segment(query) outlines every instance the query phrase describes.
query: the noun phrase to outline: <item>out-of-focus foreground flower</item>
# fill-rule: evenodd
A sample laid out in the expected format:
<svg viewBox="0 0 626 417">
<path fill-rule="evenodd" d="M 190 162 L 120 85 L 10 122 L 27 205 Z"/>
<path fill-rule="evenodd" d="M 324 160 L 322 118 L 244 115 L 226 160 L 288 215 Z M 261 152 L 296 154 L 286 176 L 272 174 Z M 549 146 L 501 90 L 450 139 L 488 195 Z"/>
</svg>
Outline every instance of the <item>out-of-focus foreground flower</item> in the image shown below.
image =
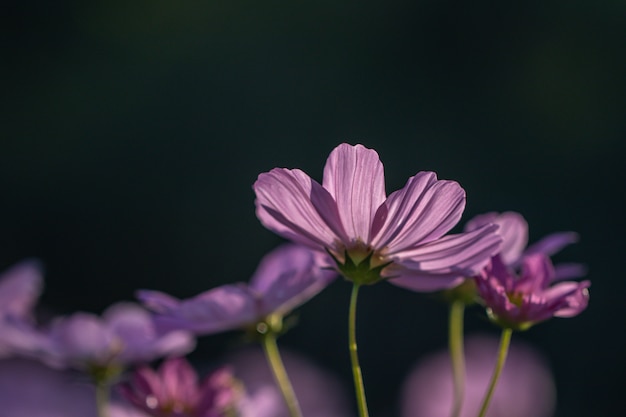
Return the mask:
<svg viewBox="0 0 626 417">
<path fill-rule="evenodd" d="M 338 268 L 344 276 L 358 284 L 370 284 L 387 277 L 394 284 L 420 291 L 433 291 L 458 284 L 463 278 L 478 272 L 499 249 L 500 239 L 494 232 L 497 227 L 493 225 L 482 226 L 471 232 L 443 237 L 459 221 L 465 206 L 465 192 L 455 181 L 438 180 L 434 172 L 420 172 L 409 179 L 405 187 L 386 197 L 383 166 L 376 152 L 361 145 L 341 144 L 332 151 L 326 163 L 322 186 L 302 171 L 279 168 L 260 174 L 255 184 L 257 216 L 265 227 L 288 239 L 331 254 L 335 258 Z"/>
<path fill-rule="evenodd" d="M 43 281 L 40 264 L 35 261 L 23 261 L 3 273 L 0 277 L 0 358 L 16 355 L 29 356 L 38 355 L 44 337 L 36 331 L 34 325 L 34 316 L 33 311 L 43 288 Z"/>
<path fill-rule="evenodd" d="M 200 334 L 209 334 L 263 324 L 267 321 L 269 316 L 283 316 L 321 291 L 336 277 L 337 273 L 323 268 L 327 263 L 323 254 L 319 254 L 303 246 L 290 244 L 279 247 L 263 258 L 253 276 L 249 285 L 243 283 L 220 286 L 187 300 L 180 300 L 161 292 L 144 290 L 138 292 L 138 298 L 156 313 L 156 319 L 161 329 L 188 329 Z"/>
<path fill-rule="evenodd" d="M 179 356 L 190 352 L 195 346 L 195 341 L 191 333 L 184 331 L 163 332 L 157 329 L 152 317 L 146 310 L 135 304 L 129 303 L 118 303 L 108 308 L 101 316 L 81 312 L 65 317 L 58 318 L 47 332 L 47 346 L 43 357 L 46 362 L 56 367 L 70 367 L 98 372 L 104 368 L 112 368 L 122 367 L 135 363 L 153 360 L 163 356 Z"/>
<path fill-rule="evenodd" d="M 60 371 L 51 369 L 37 362 L 23 359 L 6 359 L 0 361 L 0 416 L 5 417 L 97 417 L 94 387 L 85 380 L 84 376 L 77 373 Z M 108 413 L 109 417 L 147 417 L 147 415 L 127 405 L 118 402 L 114 402 L 109 405 Z"/>
<path fill-rule="evenodd" d="M 555 404 L 555 389 L 553 379 L 542 358 L 529 347 L 514 341 L 510 348 L 508 358 L 486 415 L 488 417 L 549 417 L 553 415 Z M 422 359 L 410 374 L 404 384 L 401 395 L 402 417 L 449 417 L 453 401 L 453 380 L 449 354 L 444 351 Z M 466 386 L 464 402 L 460 417 L 473 417 L 477 415 L 495 365 L 498 340 L 487 336 L 473 336 L 466 339 Z"/>
<path fill-rule="evenodd" d="M 350 404 L 350 395 L 335 376 L 304 358 L 292 352 L 286 351 L 282 356 L 303 413 L 304 417 L 348 417 L 352 415 Z M 231 365 L 236 377 L 242 381 L 248 394 L 255 402 L 264 404 L 267 414 L 260 415 L 250 414 L 254 417 L 289 417 L 289 413 L 275 383 L 270 370 L 260 349 L 249 348 L 229 355 L 223 361 Z M 247 408 L 253 408 L 254 402 Z"/>
<path fill-rule="evenodd" d="M 218 369 L 206 377 L 202 382 L 198 381 L 197 373 L 184 358 L 172 358 L 163 362 L 157 372 L 146 366 L 139 368 L 133 373 L 130 381 L 120 385 L 120 392 L 128 401 L 151 416 L 156 417 L 227 417 L 231 416 L 246 417 L 241 412 L 241 405 L 245 401 L 243 388 L 235 379 L 231 371 L 227 368 Z"/>
</svg>

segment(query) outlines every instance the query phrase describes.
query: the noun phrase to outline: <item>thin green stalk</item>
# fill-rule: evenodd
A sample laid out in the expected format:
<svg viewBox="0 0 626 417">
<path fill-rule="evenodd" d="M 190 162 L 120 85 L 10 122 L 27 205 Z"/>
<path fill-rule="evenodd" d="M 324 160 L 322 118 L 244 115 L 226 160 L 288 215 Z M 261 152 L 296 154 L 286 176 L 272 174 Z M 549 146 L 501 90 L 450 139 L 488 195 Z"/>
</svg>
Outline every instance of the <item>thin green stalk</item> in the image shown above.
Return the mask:
<svg viewBox="0 0 626 417">
<path fill-rule="evenodd" d="M 287 374 L 277 346 L 276 337 L 275 333 L 271 331 L 262 336 L 262 343 L 266 357 L 274 376 L 276 382 L 283 396 L 291 417 L 302 417 L 302 413 L 296 396 Z"/>
<path fill-rule="evenodd" d="M 108 405 L 110 392 L 109 385 L 107 381 L 97 381 L 96 384 L 96 403 L 98 415 L 100 417 L 108 417 Z"/>
<path fill-rule="evenodd" d="M 451 413 L 451 417 L 459 417 L 462 409 L 465 387 L 465 365 L 464 352 L 463 327 L 465 303 L 457 299 L 450 304 L 449 323 L 449 348 L 453 373 L 454 398 L 453 407 Z"/>
<path fill-rule="evenodd" d="M 514 331 L 510 328 L 504 328 L 501 335 L 496 365 L 487 391 L 482 404 L 478 417 L 484 417 L 486 413 L 497 383 L 499 377 L 503 368 L 507 355 L 512 333 Z"/>
<path fill-rule="evenodd" d="M 358 357 L 356 337 L 356 312 L 358 292 L 360 285 L 355 283 L 353 285 L 350 302 L 349 315 L 349 348 L 356 395 L 357 405 L 360 417 L 369 417 L 364 387 L 361 370 L 359 363 Z"/>
</svg>

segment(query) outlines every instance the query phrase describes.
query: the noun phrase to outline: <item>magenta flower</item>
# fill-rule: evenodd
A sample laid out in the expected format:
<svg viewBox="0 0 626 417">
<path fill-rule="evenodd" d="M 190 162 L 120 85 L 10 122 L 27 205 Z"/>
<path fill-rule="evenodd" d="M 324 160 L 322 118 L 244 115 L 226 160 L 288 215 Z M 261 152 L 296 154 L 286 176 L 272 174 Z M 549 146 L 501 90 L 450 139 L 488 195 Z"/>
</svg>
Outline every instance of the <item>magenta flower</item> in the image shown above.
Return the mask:
<svg viewBox="0 0 626 417">
<path fill-rule="evenodd" d="M 71 367 L 90 370 L 112 367 L 122 367 L 133 363 L 150 361 L 163 356 L 181 355 L 190 352 L 195 346 L 195 341 L 192 335 L 184 330 L 165 332 L 157 329 L 152 317 L 147 311 L 137 305 L 129 303 L 119 303 L 108 308 L 101 317 L 93 314 L 79 312 L 67 317 L 58 318 L 48 331 L 47 349 L 43 357 L 46 362 L 56 367 Z"/>
<path fill-rule="evenodd" d="M 549 417 L 553 415 L 555 404 L 555 389 L 553 379 L 542 358 L 531 348 L 514 342 L 510 347 L 508 358 L 486 415 L 488 417 Z M 411 373 L 405 382 L 402 391 L 401 405 L 403 417 L 449 417 L 453 401 L 453 381 L 449 353 L 444 351 L 423 359 Z M 498 346 L 498 341 L 489 337 L 473 336 L 466 340 L 466 366 L 465 397 L 460 417 L 475 417 L 479 410 L 495 365 Z"/>
<path fill-rule="evenodd" d="M 264 257 L 253 276 L 249 285 L 243 283 L 223 285 L 186 300 L 180 300 L 161 292 L 144 290 L 138 292 L 138 298 L 158 314 L 156 319 L 162 329 L 188 329 L 200 334 L 209 334 L 234 329 L 267 324 L 269 316 L 283 316 L 321 291 L 336 277 L 336 273 L 323 267 L 328 264 L 325 256 L 298 245 L 283 245 Z"/>
<path fill-rule="evenodd" d="M 341 144 L 331 152 L 325 167 L 322 186 L 302 171 L 279 168 L 260 174 L 255 184 L 257 216 L 265 227 L 288 239 L 331 254 L 335 258 L 338 268 L 346 278 L 360 284 L 369 284 L 386 277 L 394 284 L 417 290 L 437 290 L 457 284 L 465 277 L 478 272 L 499 249 L 500 239 L 495 233 L 496 225 L 486 225 L 471 232 L 443 237 L 459 221 L 465 205 L 465 192 L 455 181 L 438 180 L 434 172 L 421 172 L 409 179 L 405 187 L 386 197 L 383 167 L 376 152 L 361 145 Z"/>
<path fill-rule="evenodd" d="M 574 232 L 559 232 L 548 235 L 539 241 L 528 247 L 528 224 L 521 214 L 514 212 L 491 212 L 475 217 L 466 224 L 465 230 L 469 232 L 491 223 L 499 225 L 498 234 L 504 239 L 499 254 L 501 259 L 504 264 L 515 268 L 520 267 L 523 256 L 540 253 L 550 257 L 567 245 L 578 242 L 578 234 Z M 566 263 L 555 265 L 555 279 L 577 278 L 586 274 L 586 268 L 580 263 Z"/>
<path fill-rule="evenodd" d="M 120 386 L 120 392 L 129 402 L 149 415 L 155 417 L 225 417 L 240 414 L 239 410 L 243 397 L 242 387 L 235 379 L 230 370 L 226 368 L 219 369 L 210 374 L 200 384 L 196 372 L 186 360 L 181 358 L 173 358 L 165 361 L 156 372 L 148 367 L 141 367 L 133 373 L 130 381 Z"/>
<path fill-rule="evenodd" d="M 490 264 L 475 278 L 479 294 L 483 300 L 490 318 L 501 326 L 518 330 L 524 330 L 537 323 L 553 317 L 572 317 L 577 315 L 587 307 L 589 296 L 588 288 L 590 281 L 576 282 L 570 281 L 554 283 L 556 277 L 554 269 L 549 258 L 543 254 L 537 253 L 522 257 L 521 275 L 517 276 L 515 272 L 504 264 L 499 256 L 493 257 Z"/>
</svg>

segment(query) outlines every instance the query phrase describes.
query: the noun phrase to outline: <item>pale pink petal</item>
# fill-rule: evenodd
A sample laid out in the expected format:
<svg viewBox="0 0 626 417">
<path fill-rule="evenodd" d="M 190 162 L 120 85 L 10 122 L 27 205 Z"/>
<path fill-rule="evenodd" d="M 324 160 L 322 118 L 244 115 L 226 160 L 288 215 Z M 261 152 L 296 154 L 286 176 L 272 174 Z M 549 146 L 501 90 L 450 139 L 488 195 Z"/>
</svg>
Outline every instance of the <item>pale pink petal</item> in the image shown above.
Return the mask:
<svg viewBox="0 0 626 417">
<path fill-rule="evenodd" d="M 455 274 L 466 277 L 472 276 L 479 272 L 498 251 L 501 243 L 501 238 L 495 233 L 497 225 L 487 225 L 475 231 L 456 235 L 450 235 L 416 248 L 395 254 L 392 259 L 406 268 L 424 272 L 429 275 L 438 274 Z"/>
<path fill-rule="evenodd" d="M 390 255 L 416 247 L 438 239 L 450 230 L 459 221 L 465 206 L 465 193 L 458 183 L 451 181 L 437 181 L 434 173 L 420 173 L 408 180 L 404 188 L 392 194 L 385 203 L 383 208 L 379 209 L 379 213 L 387 210 L 386 220 L 374 242 L 374 246 L 380 248 L 387 247 L 387 251 Z"/>
<path fill-rule="evenodd" d="M 474 217 L 465 224 L 464 229 L 465 232 L 473 231 L 483 226 L 491 223 L 495 223 L 497 218 L 498 218 L 499 214 L 498 212 L 490 212 L 481 214 Z"/>
<path fill-rule="evenodd" d="M 323 186 L 330 194 L 336 202 L 340 218 L 348 238 L 352 242 L 359 240 L 365 243 L 369 243 L 371 226 L 377 209 L 386 199 L 383 166 L 376 151 L 357 145 L 341 144 L 331 152 L 327 160 L 324 171 Z"/>
<path fill-rule="evenodd" d="M 331 247 L 337 239 L 341 240 L 345 237 L 333 199 L 321 186 L 302 171 L 276 168 L 267 173 L 260 174 L 253 187 L 256 193 L 257 216 L 264 226 L 287 239 L 317 248 L 322 247 Z"/>
</svg>

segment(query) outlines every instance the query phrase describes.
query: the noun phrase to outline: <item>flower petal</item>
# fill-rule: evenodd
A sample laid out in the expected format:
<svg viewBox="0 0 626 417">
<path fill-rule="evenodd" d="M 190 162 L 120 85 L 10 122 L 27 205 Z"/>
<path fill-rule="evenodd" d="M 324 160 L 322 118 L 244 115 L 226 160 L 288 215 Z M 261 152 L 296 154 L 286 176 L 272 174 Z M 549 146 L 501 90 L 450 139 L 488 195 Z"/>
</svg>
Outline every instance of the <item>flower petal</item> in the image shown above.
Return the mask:
<svg viewBox="0 0 626 417">
<path fill-rule="evenodd" d="M 387 200 L 377 213 L 376 223 L 381 223 L 378 219 L 386 214 L 386 219 L 380 229 L 379 235 L 373 240 L 373 246 L 379 248 L 388 247 L 388 254 L 394 254 L 432 241 L 441 237 L 453 227 L 459 221 L 465 206 L 465 192 L 457 182 L 438 180 L 433 172 L 421 172 L 410 178 L 404 188 L 391 194 Z"/>
<path fill-rule="evenodd" d="M 528 224 L 521 214 L 514 212 L 506 212 L 499 214 L 495 212 L 491 212 L 482 215 L 476 216 L 466 224 L 465 231 L 471 231 L 486 224 L 493 223 L 499 225 L 498 233 L 503 239 L 502 247 L 499 254 L 503 261 L 507 265 L 513 265 L 520 259 L 525 248 L 528 242 Z"/>
<path fill-rule="evenodd" d="M 548 257 L 542 254 L 536 254 L 528 256 L 524 256 L 522 260 L 522 271 L 519 279 L 515 284 L 515 290 L 513 291 L 529 294 L 534 293 L 538 293 L 542 290 L 548 287 L 554 276 L 554 269 L 550 260 Z"/>
<path fill-rule="evenodd" d="M 341 240 L 345 238 L 335 203 L 330 195 L 321 186 L 302 171 L 276 168 L 267 173 L 260 174 L 253 187 L 256 193 L 257 198 L 255 202 L 257 208 L 256 215 L 264 226 L 287 239 L 317 248 L 322 247 L 331 247 L 337 239 Z"/>
<path fill-rule="evenodd" d="M 324 169 L 323 186 L 330 194 L 336 202 L 340 219 L 348 238 L 352 242 L 359 240 L 365 243 L 369 243 L 371 226 L 376 211 L 386 199 L 383 166 L 376 151 L 366 148 L 360 144 L 353 146 L 344 143 L 335 148 L 328 158 Z"/>
<path fill-rule="evenodd" d="M 315 295 L 328 285 L 337 275 L 336 271 L 322 269 L 323 265 L 330 264 L 323 259 L 318 259 L 327 256 L 302 246 L 288 244 L 280 247 L 264 257 L 251 280 L 250 287 L 261 295 L 261 315 L 276 313 L 284 314 L 303 303 Z"/>
<path fill-rule="evenodd" d="M 416 248 L 393 254 L 392 259 L 408 269 L 425 272 L 429 275 L 438 274 L 455 274 L 462 277 L 468 277 L 477 274 L 499 250 L 502 238 L 495 233 L 497 226 L 490 224 L 472 232 L 447 236 Z"/>
<path fill-rule="evenodd" d="M 226 285 L 212 289 L 195 297 L 181 301 L 176 305 L 164 310 L 165 305 L 159 305 L 159 310 L 155 319 L 161 330 L 185 329 L 190 330 L 198 334 L 210 334 L 238 328 L 254 322 L 258 319 L 256 300 L 244 284 L 238 285 Z M 139 295 L 141 300 L 149 306 L 156 300 L 162 299 L 160 295 L 156 297 L 152 296 L 157 292 L 150 292 L 142 291 Z"/>
<path fill-rule="evenodd" d="M 588 289 L 590 285 L 590 281 L 583 281 L 579 283 L 575 282 L 566 282 L 560 283 L 552 287 L 543 294 L 548 301 L 563 298 L 564 304 L 566 304 L 553 313 L 555 317 L 563 317 L 563 318 L 576 316 L 587 307 L 589 298 L 589 293 Z"/>
<path fill-rule="evenodd" d="M 578 234 L 574 232 L 559 232 L 548 235 L 539 241 L 528 247 L 524 253 L 524 255 L 529 255 L 537 253 L 541 253 L 547 256 L 551 256 L 558 252 L 566 246 L 578 242 L 579 238 Z"/>
<path fill-rule="evenodd" d="M 558 281 L 562 280 L 569 279 L 579 278 L 587 274 L 587 268 L 585 265 L 578 263 L 561 263 L 554 266 L 555 271 L 553 280 Z"/>
</svg>

